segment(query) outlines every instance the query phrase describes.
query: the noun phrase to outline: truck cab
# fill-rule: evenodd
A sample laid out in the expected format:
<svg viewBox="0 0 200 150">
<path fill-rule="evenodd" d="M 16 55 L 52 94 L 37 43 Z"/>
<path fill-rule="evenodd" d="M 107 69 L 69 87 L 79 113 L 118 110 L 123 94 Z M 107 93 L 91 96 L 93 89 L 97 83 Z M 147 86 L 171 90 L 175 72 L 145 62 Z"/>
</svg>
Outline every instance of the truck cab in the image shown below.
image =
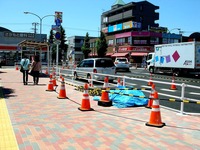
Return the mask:
<svg viewBox="0 0 200 150">
<path fill-rule="evenodd" d="M 154 64 L 155 60 L 154 59 L 155 53 L 151 52 L 153 53 L 148 53 L 146 63 L 147 61 L 147 69 L 148 69 L 150 73 L 154 73 Z"/>
</svg>

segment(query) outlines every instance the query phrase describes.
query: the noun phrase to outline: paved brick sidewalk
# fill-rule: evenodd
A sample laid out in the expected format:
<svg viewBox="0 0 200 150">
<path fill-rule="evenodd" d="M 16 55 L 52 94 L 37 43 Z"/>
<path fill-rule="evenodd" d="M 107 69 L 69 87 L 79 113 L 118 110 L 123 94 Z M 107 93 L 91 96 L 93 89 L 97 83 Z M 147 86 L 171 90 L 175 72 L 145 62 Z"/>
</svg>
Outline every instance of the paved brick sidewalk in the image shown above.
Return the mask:
<svg viewBox="0 0 200 150">
<path fill-rule="evenodd" d="M 144 124 L 149 121 L 149 119 L 151 110 L 143 107 L 136 107 L 120 109 L 115 107 L 102 107 L 97 105 L 97 102 L 92 100 L 92 96 L 90 99 L 91 107 L 96 111 L 91 111 L 83 112 L 78 110 L 82 100 L 83 93 L 74 90 L 74 87 L 66 84 L 66 91 L 68 99 L 57 99 L 60 83 L 58 82 L 57 92 L 48 92 L 46 91 L 49 78 L 40 78 L 39 85 L 33 85 L 32 78 L 30 75 L 28 85 L 23 85 L 22 80 L 22 75 L 20 72 L 13 69 L 0 69 L 0 85 L 6 91 L 5 95 L 5 99 L 0 99 L 1 101 L 5 100 L 18 146 L 20 150 L 86 150 L 119 150 L 146 149 L 150 150 L 161 149 L 173 149 L 196 150 L 200 149 L 200 116 L 184 115 L 185 116 L 179 115 L 175 112 L 162 108 L 161 111 L 162 121 L 167 124 L 162 128 L 149 127 Z M 0 134 L 0 138 L 6 138 L 6 130 L 4 134 Z M 0 129 L 4 125 L 0 124 Z"/>
</svg>

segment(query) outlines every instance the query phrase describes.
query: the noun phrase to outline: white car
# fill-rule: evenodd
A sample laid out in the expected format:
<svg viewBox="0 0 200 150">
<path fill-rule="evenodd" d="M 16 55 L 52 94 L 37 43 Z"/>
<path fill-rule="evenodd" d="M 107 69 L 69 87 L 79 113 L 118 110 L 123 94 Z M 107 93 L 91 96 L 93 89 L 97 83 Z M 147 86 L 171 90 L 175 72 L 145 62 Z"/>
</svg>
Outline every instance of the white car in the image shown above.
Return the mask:
<svg viewBox="0 0 200 150">
<path fill-rule="evenodd" d="M 91 73 L 94 73 L 93 75 L 93 79 L 98 80 L 104 80 L 105 76 L 96 74 L 95 73 L 106 74 L 111 75 L 115 75 L 116 73 L 116 68 L 112 60 L 113 59 L 107 58 L 89 58 L 81 61 L 76 67 L 74 73 L 74 78 L 75 80 L 79 78 L 80 79 L 90 79 L 91 77 Z M 115 81 L 115 77 L 110 77 L 109 75 L 109 81 L 111 81 L 111 83 L 114 79 Z"/>
<path fill-rule="evenodd" d="M 129 71 L 130 65 L 130 64 L 127 58 L 125 57 L 116 57 L 114 64 L 115 64 L 116 68 L 116 70 L 122 69 L 128 71 Z"/>
</svg>

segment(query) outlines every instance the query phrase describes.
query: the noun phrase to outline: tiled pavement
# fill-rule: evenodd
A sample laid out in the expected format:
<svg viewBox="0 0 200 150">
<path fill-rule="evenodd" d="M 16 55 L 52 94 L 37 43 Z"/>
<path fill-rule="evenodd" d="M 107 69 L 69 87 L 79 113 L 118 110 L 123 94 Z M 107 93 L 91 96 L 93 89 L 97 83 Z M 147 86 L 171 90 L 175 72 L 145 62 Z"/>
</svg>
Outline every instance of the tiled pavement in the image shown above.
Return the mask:
<svg viewBox="0 0 200 150">
<path fill-rule="evenodd" d="M 135 107 L 119 109 L 113 106 L 111 107 L 102 107 L 97 105 L 97 102 L 92 100 L 90 96 L 90 101 L 91 107 L 96 111 L 88 111 L 84 112 L 78 110 L 82 101 L 83 93 L 75 90 L 74 87 L 67 84 L 65 86 L 68 99 L 57 99 L 60 83 L 58 82 L 57 92 L 50 92 L 46 91 L 49 82 L 49 78 L 40 78 L 40 82 L 39 85 L 33 85 L 32 78 L 30 75 L 28 85 L 22 85 L 22 74 L 14 69 L 0 69 L 0 86 L 5 91 L 4 98 L 0 98 L 0 150 L 13 150 L 17 149 L 24 150 L 104 150 L 122 150 L 143 149 L 147 150 L 166 149 L 173 149 L 196 150 L 200 149 L 200 116 L 186 115 L 180 115 L 175 112 L 161 107 L 161 113 L 162 121 L 167 125 L 162 128 L 150 127 L 145 125 L 149 120 L 151 110 L 143 107 Z"/>
</svg>

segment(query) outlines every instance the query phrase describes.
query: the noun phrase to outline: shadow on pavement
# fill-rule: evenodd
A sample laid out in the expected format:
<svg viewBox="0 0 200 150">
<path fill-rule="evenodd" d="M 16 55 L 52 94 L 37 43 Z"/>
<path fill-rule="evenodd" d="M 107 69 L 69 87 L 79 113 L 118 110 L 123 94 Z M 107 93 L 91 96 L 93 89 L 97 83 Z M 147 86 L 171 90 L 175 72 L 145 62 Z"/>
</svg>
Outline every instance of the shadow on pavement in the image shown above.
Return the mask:
<svg viewBox="0 0 200 150">
<path fill-rule="evenodd" d="M 14 92 L 14 90 L 9 88 L 0 87 L 0 98 L 7 98 L 12 97 L 16 97 L 16 95 L 12 95 Z"/>
</svg>

